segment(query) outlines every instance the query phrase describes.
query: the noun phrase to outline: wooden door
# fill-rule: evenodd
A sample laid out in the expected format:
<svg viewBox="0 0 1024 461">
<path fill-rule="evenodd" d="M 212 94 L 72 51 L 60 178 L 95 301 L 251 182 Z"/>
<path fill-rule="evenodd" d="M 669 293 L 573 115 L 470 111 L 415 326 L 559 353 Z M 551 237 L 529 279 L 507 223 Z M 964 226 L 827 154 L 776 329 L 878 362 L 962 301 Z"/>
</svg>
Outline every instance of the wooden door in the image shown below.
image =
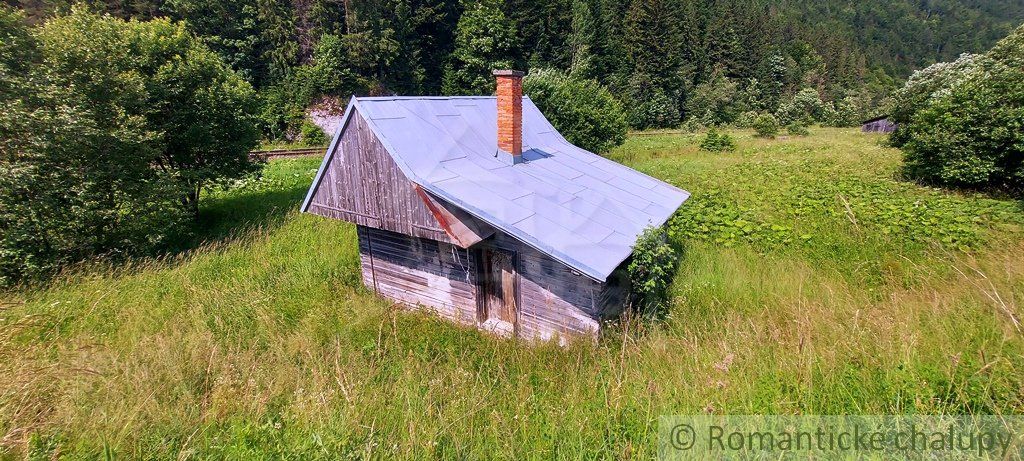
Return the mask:
<svg viewBox="0 0 1024 461">
<path fill-rule="evenodd" d="M 484 305 L 486 310 L 485 319 L 489 321 L 499 321 L 515 327 L 517 322 L 517 276 L 515 268 L 515 254 L 499 250 L 485 250 L 483 254 L 485 273 L 483 290 L 485 299 Z"/>
</svg>

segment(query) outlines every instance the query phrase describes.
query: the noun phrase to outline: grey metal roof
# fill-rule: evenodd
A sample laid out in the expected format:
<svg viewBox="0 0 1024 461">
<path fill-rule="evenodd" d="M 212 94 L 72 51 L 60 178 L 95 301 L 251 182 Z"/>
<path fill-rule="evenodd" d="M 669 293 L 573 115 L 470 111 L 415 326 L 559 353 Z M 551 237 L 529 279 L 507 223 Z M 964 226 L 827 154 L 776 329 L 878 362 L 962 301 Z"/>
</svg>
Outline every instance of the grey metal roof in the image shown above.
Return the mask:
<svg viewBox="0 0 1024 461">
<path fill-rule="evenodd" d="M 572 145 L 560 135 L 527 96 L 523 101 L 523 145 L 525 162 L 513 165 L 497 157 L 496 102 L 495 97 L 353 97 L 345 115 L 346 121 L 353 111 L 359 112 L 408 178 L 428 191 L 544 253 L 599 281 L 605 281 L 617 266 L 630 255 L 637 237 L 648 225 L 661 226 L 689 196 L 688 192 Z M 306 209 L 329 157 L 324 162 L 302 209 Z M 328 153 L 333 152 L 340 137 L 339 129 Z"/>
</svg>

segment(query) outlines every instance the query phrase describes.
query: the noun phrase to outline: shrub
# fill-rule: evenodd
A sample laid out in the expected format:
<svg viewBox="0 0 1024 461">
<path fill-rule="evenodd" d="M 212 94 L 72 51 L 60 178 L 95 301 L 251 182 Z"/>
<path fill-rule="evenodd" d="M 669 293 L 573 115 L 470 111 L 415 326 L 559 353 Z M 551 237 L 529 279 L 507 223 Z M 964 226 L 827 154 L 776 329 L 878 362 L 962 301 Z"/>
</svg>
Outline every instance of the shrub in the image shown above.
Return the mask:
<svg viewBox="0 0 1024 461">
<path fill-rule="evenodd" d="M 698 84 L 689 95 L 686 104 L 687 112 L 692 116 L 699 116 L 705 124 L 712 126 L 733 123 L 740 111 L 739 93 L 735 82 L 726 76 L 723 67 L 716 67 L 708 81 Z"/>
<path fill-rule="evenodd" d="M 801 124 L 797 123 L 792 123 L 787 126 L 787 131 L 789 135 L 796 136 L 809 136 L 809 131 L 807 127 Z"/>
<path fill-rule="evenodd" d="M 822 115 L 820 121 L 823 126 L 836 127 L 850 127 L 857 126 L 860 121 L 860 116 L 853 97 L 848 96 L 843 99 L 827 103 L 823 106 Z"/>
<path fill-rule="evenodd" d="M 773 138 L 778 134 L 779 128 L 779 122 L 772 114 L 760 114 L 753 122 L 752 126 L 758 137 L 767 138 Z"/>
<path fill-rule="evenodd" d="M 308 119 L 305 119 L 302 124 L 300 130 L 300 143 L 305 146 L 315 147 L 326 146 L 330 141 L 330 139 L 323 129 Z"/>
<path fill-rule="evenodd" d="M 604 153 L 624 142 L 628 128 L 624 112 L 621 105 L 608 90 L 594 80 L 572 77 L 561 71 L 550 69 L 533 69 L 524 79 L 523 90 L 544 114 L 556 129 L 572 143 L 580 147 L 596 153 Z"/>
<path fill-rule="evenodd" d="M 661 316 L 664 312 L 669 293 L 669 289 L 675 272 L 677 263 L 676 252 L 669 244 L 663 229 L 649 226 L 640 236 L 634 246 L 632 256 L 627 268 L 629 276 L 634 306 L 639 307 L 644 314 L 651 316 Z"/>
<path fill-rule="evenodd" d="M 955 187 L 978 188 L 1008 188 L 1020 190 L 1024 187 L 1024 83 L 1024 25 L 997 44 L 993 49 L 977 60 L 975 67 L 941 94 L 932 95 L 924 108 L 915 113 L 906 127 L 907 140 L 903 147 L 905 155 L 905 174 L 922 182 Z"/>
<path fill-rule="evenodd" d="M 714 152 L 733 151 L 736 147 L 734 140 L 728 133 L 720 133 L 714 128 L 710 128 L 704 139 L 700 144 L 700 148 L 704 150 Z"/>
<path fill-rule="evenodd" d="M 20 31 L 18 66 L 0 63 L 0 157 L 0 285 L 58 270 L 62 265 L 99 255 L 113 255 L 148 251 L 168 242 L 198 210 L 199 193 L 204 187 L 223 183 L 254 171 L 247 154 L 257 141 L 253 90 L 182 24 L 160 19 L 149 21 L 125 21 L 75 8 L 69 15 L 50 20 L 28 37 L 22 21 L 8 23 L 9 13 L 0 10 L 0 26 Z M 0 44 L 0 61 L 6 61 L 11 51 Z"/>
</svg>

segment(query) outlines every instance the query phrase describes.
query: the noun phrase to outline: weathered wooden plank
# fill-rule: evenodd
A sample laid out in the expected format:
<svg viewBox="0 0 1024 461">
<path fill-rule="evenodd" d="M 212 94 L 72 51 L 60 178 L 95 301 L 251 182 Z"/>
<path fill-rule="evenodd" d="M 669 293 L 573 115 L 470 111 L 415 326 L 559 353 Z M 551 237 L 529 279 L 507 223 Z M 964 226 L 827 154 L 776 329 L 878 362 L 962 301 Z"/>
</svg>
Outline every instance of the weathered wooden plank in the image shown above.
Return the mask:
<svg viewBox="0 0 1024 461">
<path fill-rule="evenodd" d="M 446 317 L 462 322 L 475 322 L 477 292 L 474 278 L 471 274 L 474 270 L 469 263 L 465 266 L 455 264 L 446 248 L 453 251 L 468 263 L 469 253 L 446 243 L 422 239 L 378 229 L 359 227 L 360 249 L 364 272 L 372 272 L 376 279 L 377 294 L 413 307 L 421 306 Z"/>
<path fill-rule="evenodd" d="M 452 240 L 416 192 L 413 183 L 406 177 L 360 114 L 356 111 L 343 129 L 341 138 L 317 190 L 315 191 L 308 210 L 312 213 L 353 222 L 370 227 L 447 242 Z"/>
</svg>

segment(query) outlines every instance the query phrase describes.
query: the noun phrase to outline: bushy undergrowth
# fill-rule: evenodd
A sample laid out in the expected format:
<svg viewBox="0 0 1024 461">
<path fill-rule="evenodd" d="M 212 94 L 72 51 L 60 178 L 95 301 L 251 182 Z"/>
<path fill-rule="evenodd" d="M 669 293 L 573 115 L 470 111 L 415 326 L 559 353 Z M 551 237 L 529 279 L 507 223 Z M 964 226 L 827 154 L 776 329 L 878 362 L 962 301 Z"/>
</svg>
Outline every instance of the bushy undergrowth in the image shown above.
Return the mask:
<svg viewBox="0 0 1024 461">
<path fill-rule="evenodd" d="M 792 123 L 787 126 L 787 133 L 792 136 L 808 136 L 810 133 L 808 129 L 805 125 L 798 123 Z"/>
<path fill-rule="evenodd" d="M 779 128 L 779 122 L 777 118 L 770 114 L 761 114 L 754 119 L 751 125 L 758 137 L 767 138 L 773 138 L 778 134 Z"/>
<path fill-rule="evenodd" d="M 325 146 L 329 143 L 330 139 L 323 129 L 311 121 L 308 120 L 304 120 L 301 126 L 300 133 L 300 141 L 302 145 L 313 147 Z"/>
<path fill-rule="evenodd" d="M 633 248 L 633 253 L 627 268 L 629 275 L 633 306 L 637 308 L 646 316 L 653 318 L 658 318 L 664 315 L 669 299 L 669 288 L 672 282 L 678 262 L 678 256 L 676 251 L 668 242 L 664 228 L 648 227 L 639 237 Z"/>
</svg>

